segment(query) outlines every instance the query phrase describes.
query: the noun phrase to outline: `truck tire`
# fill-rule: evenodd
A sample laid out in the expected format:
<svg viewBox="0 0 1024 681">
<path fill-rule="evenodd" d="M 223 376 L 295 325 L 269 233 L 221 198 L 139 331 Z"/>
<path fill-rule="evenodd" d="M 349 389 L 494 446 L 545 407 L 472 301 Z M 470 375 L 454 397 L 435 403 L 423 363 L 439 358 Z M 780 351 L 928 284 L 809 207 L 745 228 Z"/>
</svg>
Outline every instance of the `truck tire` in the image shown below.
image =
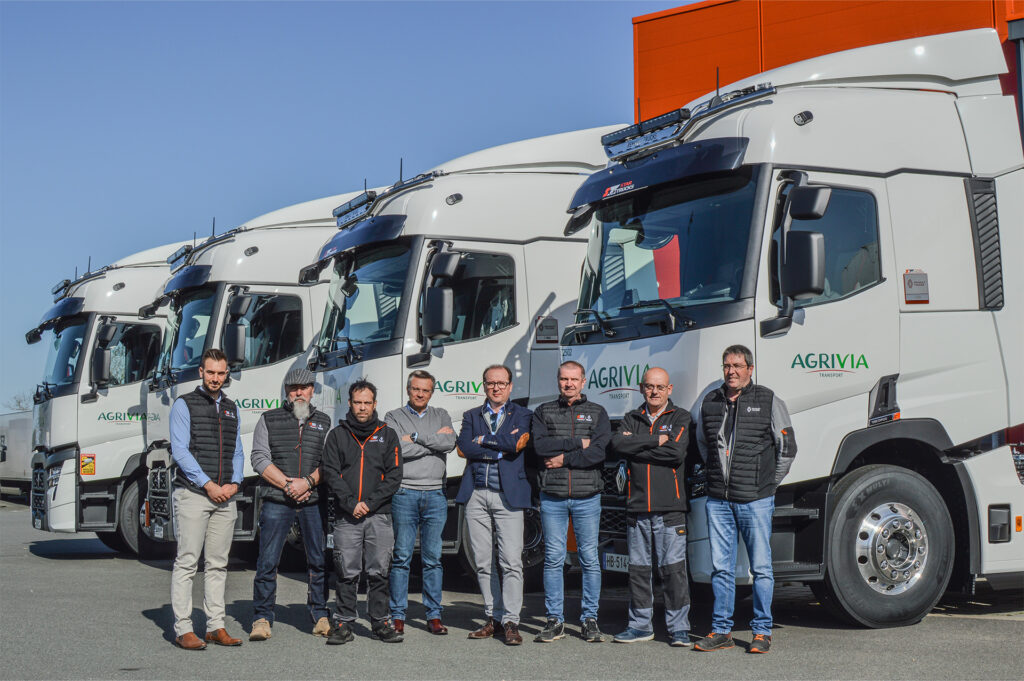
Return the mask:
<svg viewBox="0 0 1024 681">
<path fill-rule="evenodd" d="M 127 553 L 129 550 L 126 544 L 117 531 L 111 532 L 96 532 L 98 539 L 107 547 L 118 553 Z"/>
<path fill-rule="evenodd" d="M 825 555 L 825 581 L 813 589 L 824 604 L 845 620 L 871 628 L 913 625 L 928 614 L 943 594 L 950 578 L 954 555 L 954 537 L 951 519 L 941 496 L 926 479 L 914 471 L 890 465 L 869 465 L 851 472 L 839 482 L 834 491 L 835 502 L 827 531 Z"/>
<path fill-rule="evenodd" d="M 523 579 L 523 591 L 535 591 L 543 588 L 544 546 L 542 525 L 539 510 L 531 508 L 525 511 L 524 522 Z M 459 561 L 467 575 L 475 578 L 475 564 L 469 548 L 467 522 L 463 515 L 461 529 L 461 549 L 459 555 Z"/>
<path fill-rule="evenodd" d="M 151 539 L 142 532 L 140 524 L 140 481 L 136 479 L 128 483 L 121 498 L 121 506 L 119 510 L 118 532 L 128 551 L 142 559 L 151 559 L 166 558 L 174 555 L 175 547 L 174 542 L 158 542 Z"/>
</svg>

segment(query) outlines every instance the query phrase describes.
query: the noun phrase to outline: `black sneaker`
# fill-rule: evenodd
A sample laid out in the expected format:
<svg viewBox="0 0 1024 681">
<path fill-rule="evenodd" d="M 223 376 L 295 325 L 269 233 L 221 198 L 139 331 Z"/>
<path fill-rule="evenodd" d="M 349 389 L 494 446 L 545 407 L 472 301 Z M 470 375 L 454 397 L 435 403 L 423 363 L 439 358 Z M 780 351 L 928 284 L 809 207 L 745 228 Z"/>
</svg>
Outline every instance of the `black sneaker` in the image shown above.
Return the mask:
<svg viewBox="0 0 1024 681">
<path fill-rule="evenodd" d="M 771 645 L 771 635 L 757 634 L 747 649 L 749 653 L 768 653 Z"/>
<path fill-rule="evenodd" d="M 404 635 L 397 632 L 387 621 L 374 625 L 372 629 L 372 638 L 388 643 L 401 643 L 404 639 Z"/>
<path fill-rule="evenodd" d="M 735 646 L 731 633 L 720 633 L 712 632 L 694 645 L 694 650 L 705 651 L 713 651 L 731 648 Z"/>
<path fill-rule="evenodd" d="M 594 618 L 586 618 L 583 623 L 581 629 L 581 637 L 587 642 L 604 642 L 604 637 L 598 626 L 597 620 Z"/>
<path fill-rule="evenodd" d="M 565 637 L 563 622 L 553 619 L 548 619 L 544 629 L 535 637 L 534 641 L 537 642 L 549 643 Z"/>
<path fill-rule="evenodd" d="M 354 640 L 354 634 L 350 626 L 344 622 L 332 622 L 327 637 L 326 645 L 341 645 L 350 642 Z"/>
</svg>

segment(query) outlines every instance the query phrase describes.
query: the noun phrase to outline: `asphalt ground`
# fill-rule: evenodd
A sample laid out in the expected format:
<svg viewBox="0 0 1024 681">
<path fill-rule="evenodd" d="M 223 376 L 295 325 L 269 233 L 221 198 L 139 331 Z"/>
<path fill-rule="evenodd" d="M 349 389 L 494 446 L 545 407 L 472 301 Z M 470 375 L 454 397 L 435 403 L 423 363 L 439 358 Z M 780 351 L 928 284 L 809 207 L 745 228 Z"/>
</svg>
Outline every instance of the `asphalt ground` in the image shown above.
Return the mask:
<svg viewBox="0 0 1024 681">
<path fill-rule="evenodd" d="M 869 630 L 844 625 L 831 617 L 805 587 L 780 585 L 776 588 L 774 646 L 768 655 L 748 655 L 743 644 L 750 641 L 751 600 L 741 600 L 737 607 L 737 648 L 711 653 L 669 647 L 662 622 L 656 621 L 656 640 L 641 644 L 585 643 L 578 637 L 579 579 L 567 577 L 567 638 L 551 644 L 532 643 L 532 637 L 543 625 L 543 594 L 527 593 L 523 614 L 524 646 L 507 648 L 499 640 L 467 641 L 466 634 L 482 623 L 481 600 L 473 578 L 451 573 L 445 576 L 444 619 L 451 632 L 446 638 L 429 635 L 423 624 L 418 581 L 414 581 L 405 643 L 388 645 L 371 639 L 364 620 L 353 643 L 327 647 L 322 638 L 311 637 L 303 573 L 285 573 L 279 579 L 277 618 L 270 641 L 196 652 L 181 651 L 172 644 L 172 617 L 169 601 L 170 561 L 141 562 L 106 549 L 93 534 L 61 535 L 32 530 L 25 505 L 0 501 L 0 679 L 308 679 L 862 679 L 1024 679 L 1024 590 L 990 592 L 981 585 L 975 597 L 948 595 L 922 623 L 901 629 Z M 226 588 L 228 631 L 246 637 L 251 621 L 252 565 L 233 559 Z M 625 580 L 617 575 L 605 578 L 600 615 L 601 628 L 610 635 L 625 627 L 627 601 Z M 710 604 L 696 603 L 691 614 L 694 633 L 709 629 Z M 202 630 L 202 573 L 196 581 L 194 622 Z"/>
</svg>

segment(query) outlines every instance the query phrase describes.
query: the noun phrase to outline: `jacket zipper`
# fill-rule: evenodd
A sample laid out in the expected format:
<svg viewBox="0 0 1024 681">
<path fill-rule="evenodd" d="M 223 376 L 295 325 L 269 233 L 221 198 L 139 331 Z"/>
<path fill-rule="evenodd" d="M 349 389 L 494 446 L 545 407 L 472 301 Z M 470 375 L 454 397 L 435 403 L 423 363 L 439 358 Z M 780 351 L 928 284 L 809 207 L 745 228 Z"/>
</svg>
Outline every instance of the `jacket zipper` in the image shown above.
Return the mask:
<svg viewBox="0 0 1024 681">
<path fill-rule="evenodd" d="M 361 450 L 360 459 L 360 467 L 358 491 L 357 498 L 357 502 L 363 501 L 362 500 L 363 479 L 365 452 L 365 444 L 384 426 L 382 425 L 376 429 L 362 442 L 349 430 L 350 434 L 356 441 L 359 445 Z"/>
<path fill-rule="evenodd" d="M 651 471 L 651 466 L 648 462 L 646 466 L 647 480 L 647 511 L 651 513 L 652 504 L 653 490 L 651 484 L 651 479 L 650 475 Z M 653 436 L 653 428 L 656 422 L 656 420 L 650 424 L 649 433 Z"/>
<path fill-rule="evenodd" d="M 219 448 L 218 455 L 218 485 L 222 485 L 223 453 L 223 424 L 219 404 L 215 403 L 215 409 L 217 413 L 218 419 Z"/>
<path fill-rule="evenodd" d="M 570 419 L 571 437 L 574 437 L 575 429 L 574 409 L 572 405 L 570 405 Z M 571 499 L 572 491 L 572 476 L 570 468 L 566 467 L 568 478 L 568 495 Z M 563 454 L 563 467 L 565 464 Z"/>
<path fill-rule="evenodd" d="M 738 419 L 739 395 L 735 402 L 727 401 L 727 410 L 733 408 L 737 410 L 733 417 L 732 427 L 729 440 L 726 447 L 727 467 L 725 478 L 725 498 L 729 501 L 729 481 L 731 477 L 732 455 L 735 444 L 735 436 Z M 728 406 L 732 403 L 733 407 Z"/>
</svg>

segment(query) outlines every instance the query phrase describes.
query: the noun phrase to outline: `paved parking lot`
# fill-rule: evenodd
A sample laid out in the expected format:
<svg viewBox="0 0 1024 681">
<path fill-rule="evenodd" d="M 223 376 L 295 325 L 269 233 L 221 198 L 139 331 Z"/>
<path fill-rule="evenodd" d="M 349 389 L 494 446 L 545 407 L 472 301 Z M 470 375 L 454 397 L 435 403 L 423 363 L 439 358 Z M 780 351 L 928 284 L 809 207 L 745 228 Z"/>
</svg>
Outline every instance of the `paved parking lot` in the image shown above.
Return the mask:
<svg viewBox="0 0 1024 681">
<path fill-rule="evenodd" d="M 428 635 L 421 620 L 408 623 L 405 643 L 390 646 L 370 639 L 364 623 L 355 642 L 334 648 L 309 635 L 302 573 L 288 573 L 280 578 L 278 616 L 271 641 L 187 653 L 171 645 L 170 561 L 141 562 L 109 551 L 92 534 L 58 535 L 33 531 L 24 505 L 0 501 L 0 678 L 205 679 L 364 679 L 683 679 L 1024 679 L 1024 590 L 981 593 L 976 597 L 949 596 L 921 624 L 903 629 L 868 630 L 849 627 L 831 619 L 805 587 L 780 586 L 776 591 L 774 646 L 769 656 L 747 655 L 742 648 L 708 654 L 669 647 L 662 627 L 655 642 L 631 645 L 585 643 L 575 636 L 547 645 L 531 643 L 532 635 L 543 625 L 543 598 L 538 592 L 526 596 L 522 629 L 528 643 L 512 649 L 496 641 L 468 641 L 465 634 L 481 622 L 480 599 L 473 579 L 449 574 L 445 581 L 445 620 L 452 632 L 447 638 Z M 251 619 L 252 566 L 233 560 L 227 586 L 228 629 L 236 635 L 247 632 Z M 626 619 L 625 582 L 620 576 L 606 579 L 599 620 L 606 633 L 620 631 Z M 708 629 L 710 605 L 696 604 L 693 619 L 695 633 Z M 578 581 L 569 576 L 568 620 L 578 617 Z M 737 622 L 750 619 L 750 599 L 739 603 Z M 201 622 L 201 579 L 197 579 L 196 622 Z M 417 593 L 412 595 L 411 618 L 422 617 Z M 734 633 L 740 643 L 751 640 L 745 626 Z"/>
</svg>

